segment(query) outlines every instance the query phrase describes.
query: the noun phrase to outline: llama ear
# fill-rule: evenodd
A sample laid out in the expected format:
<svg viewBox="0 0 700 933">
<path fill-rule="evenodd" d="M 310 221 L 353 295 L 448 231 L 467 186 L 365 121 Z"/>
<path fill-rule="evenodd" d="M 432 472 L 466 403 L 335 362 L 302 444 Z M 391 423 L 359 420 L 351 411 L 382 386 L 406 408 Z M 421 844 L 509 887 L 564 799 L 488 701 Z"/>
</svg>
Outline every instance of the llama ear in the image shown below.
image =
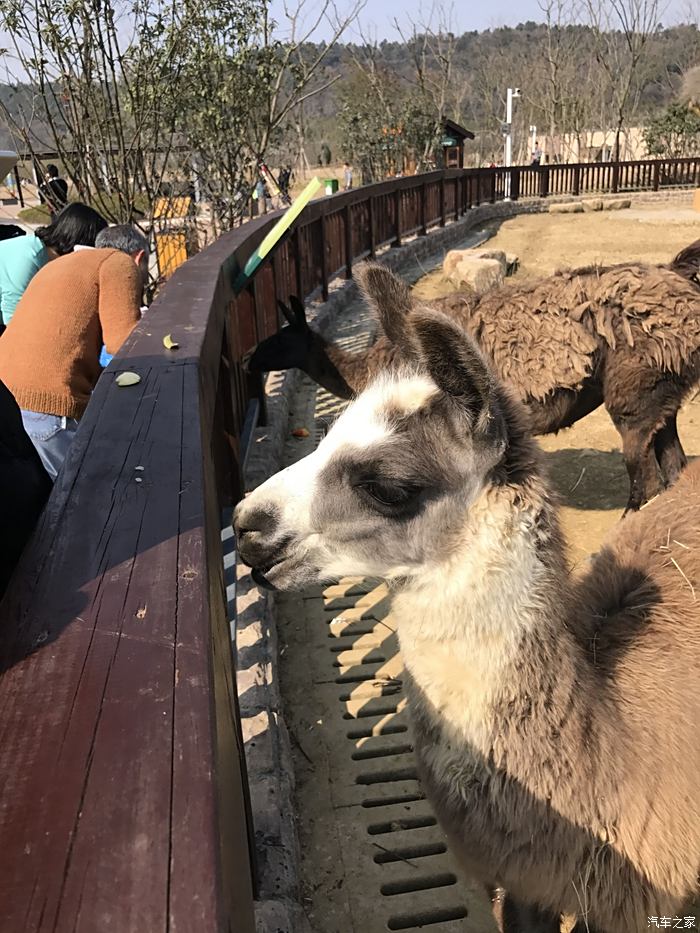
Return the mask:
<svg viewBox="0 0 700 933">
<path fill-rule="evenodd" d="M 387 337 L 392 343 L 410 350 L 410 343 L 407 331 L 407 318 L 413 306 L 413 300 L 409 289 L 404 282 L 384 266 L 378 263 L 366 262 L 357 267 L 354 273 L 360 289 Z"/>
<path fill-rule="evenodd" d="M 303 302 L 295 295 L 291 295 L 289 300 L 293 312 L 296 318 L 297 325 L 300 329 L 304 329 L 307 325 L 306 312 Z"/>
<path fill-rule="evenodd" d="M 291 327 L 296 330 L 305 325 L 305 317 L 302 318 L 302 322 L 300 326 L 297 310 L 294 307 L 294 302 L 299 300 L 292 296 L 290 298 L 290 303 L 292 307 L 287 306 L 280 300 L 278 300 L 278 306 L 283 316 Z"/>
<path fill-rule="evenodd" d="M 296 322 L 295 318 L 291 309 L 280 300 L 278 298 L 278 305 L 279 309 L 283 316 L 286 320 L 288 324 L 292 326 L 296 326 Z"/>
<path fill-rule="evenodd" d="M 411 325 L 416 335 L 423 363 L 432 379 L 442 391 L 453 399 L 476 420 L 489 408 L 493 393 L 493 379 L 480 353 L 469 337 L 442 312 L 420 309 L 411 315 Z"/>
</svg>

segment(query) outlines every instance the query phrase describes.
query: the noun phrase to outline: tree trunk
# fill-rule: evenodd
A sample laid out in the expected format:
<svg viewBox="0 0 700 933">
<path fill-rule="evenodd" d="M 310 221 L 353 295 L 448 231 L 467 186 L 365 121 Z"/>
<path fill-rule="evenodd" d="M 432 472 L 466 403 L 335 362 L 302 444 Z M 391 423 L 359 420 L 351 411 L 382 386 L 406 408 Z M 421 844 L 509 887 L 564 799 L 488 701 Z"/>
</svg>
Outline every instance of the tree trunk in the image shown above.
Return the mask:
<svg viewBox="0 0 700 933">
<path fill-rule="evenodd" d="M 620 158 L 620 145 L 621 125 L 619 122 L 616 130 L 615 139 L 613 160 L 619 164 Z"/>
</svg>

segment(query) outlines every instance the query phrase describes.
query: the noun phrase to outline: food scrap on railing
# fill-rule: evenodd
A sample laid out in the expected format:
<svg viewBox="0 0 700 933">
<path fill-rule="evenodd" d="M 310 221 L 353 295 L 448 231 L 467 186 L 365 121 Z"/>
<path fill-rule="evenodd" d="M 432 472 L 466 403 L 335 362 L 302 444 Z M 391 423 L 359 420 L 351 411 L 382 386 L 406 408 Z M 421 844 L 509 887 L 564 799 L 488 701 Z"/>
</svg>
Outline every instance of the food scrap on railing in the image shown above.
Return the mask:
<svg viewBox="0 0 700 933">
<path fill-rule="evenodd" d="M 117 375 L 115 379 L 116 384 L 121 387 L 125 387 L 137 384 L 141 381 L 141 376 L 133 372 L 126 371 Z"/>
</svg>

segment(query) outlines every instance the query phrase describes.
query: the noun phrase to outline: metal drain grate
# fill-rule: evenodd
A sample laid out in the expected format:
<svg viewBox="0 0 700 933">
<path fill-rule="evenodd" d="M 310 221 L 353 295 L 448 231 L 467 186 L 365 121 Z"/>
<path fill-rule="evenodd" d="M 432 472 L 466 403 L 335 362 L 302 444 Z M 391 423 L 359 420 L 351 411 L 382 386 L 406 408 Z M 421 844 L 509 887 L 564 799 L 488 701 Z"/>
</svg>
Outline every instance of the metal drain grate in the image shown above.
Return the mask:
<svg viewBox="0 0 700 933">
<path fill-rule="evenodd" d="M 296 747 L 302 756 L 297 756 L 298 781 L 303 785 L 300 803 L 301 837 L 306 853 L 307 912 L 313 929 L 319 933 L 384 933 L 388 930 L 429 930 L 434 933 L 495 933 L 487 896 L 462 880 L 447 850 L 446 842 L 417 779 L 397 641 L 386 586 L 370 581 L 347 579 L 314 596 L 301 600 L 283 596 L 279 606 L 281 637 L 287 641 L 282 661 L 291 677 L 290 665 L 302 664 L 310 679 L 286 705 Z M 316 846 L 324 847 L 324 866 L 336 859 L 328 883 L 314 871 Z M 295 721 L 293 705 L 301 700 L 307 711 Z M 330 900 L 343 915 L 342 920 L 325 911 Z M 329 798 L 326 810 L 320 804 L 326 794 Z M 309 805 L 315 809 L 306 826 Z"/>
<path fill-rule="evenodd" d="M 350 806 L 353 845 L 363 881 L 352 913 L 357 930 L 412 930 L 429 928 L 437 933 L 452 931 L 489 931 L 494 929 L 487 900 L 480 892 L 475 897 L 458 878 L 441 831 L 417 780 L 395 628 L 390 615 L 386 585 L 349 579 L 323 591 L 323 613 L 328 635 L 328 659 L 336 679 L 338 708 L 336 737 L 331 740 L 334 746 L 343 745 L 345 762 L 338 761 L 352 779 L 351 797 L 360 805 L 358 810 Z"/>
</svg>

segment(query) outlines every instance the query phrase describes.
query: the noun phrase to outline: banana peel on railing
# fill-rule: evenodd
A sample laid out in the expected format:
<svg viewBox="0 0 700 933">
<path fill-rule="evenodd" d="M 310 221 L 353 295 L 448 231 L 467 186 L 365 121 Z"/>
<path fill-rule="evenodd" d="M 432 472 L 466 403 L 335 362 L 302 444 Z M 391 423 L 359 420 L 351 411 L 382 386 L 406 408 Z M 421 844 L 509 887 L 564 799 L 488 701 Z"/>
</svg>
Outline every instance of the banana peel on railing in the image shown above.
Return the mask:
<svg viewBox="0 0 700 933">
<path fill-rule="evenodd" d="M 281 243 L 284 236 L 289 230 L 296 219 L 321 187 L 321 182 L 318 177 L 314 177 L 265 237 L 261 243 L 247 261 L 243 269 L 238 271 L 234 280 L 234 291 L 238 295 L 248 283 L 263 260 Z"/>
</svg>

